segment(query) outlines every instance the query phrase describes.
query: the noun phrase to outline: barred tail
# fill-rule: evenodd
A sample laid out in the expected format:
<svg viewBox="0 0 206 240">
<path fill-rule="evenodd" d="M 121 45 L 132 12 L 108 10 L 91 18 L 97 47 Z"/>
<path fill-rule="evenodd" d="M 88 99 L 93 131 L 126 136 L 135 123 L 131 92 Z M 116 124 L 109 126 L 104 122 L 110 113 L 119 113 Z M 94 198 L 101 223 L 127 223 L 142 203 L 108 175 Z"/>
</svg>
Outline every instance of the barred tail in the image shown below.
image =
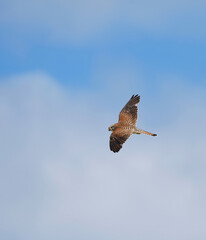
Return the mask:
<svg viewBox="0 0 206 240">
<path fill-rule="evenodd" d="M 137 130 L 133 132 L 136 134 L 144 134 L 152 136 L 157 136 L 157 134 L 152 133 L 145 131 L 141 129 L 137 129 Z"/>
</svg>

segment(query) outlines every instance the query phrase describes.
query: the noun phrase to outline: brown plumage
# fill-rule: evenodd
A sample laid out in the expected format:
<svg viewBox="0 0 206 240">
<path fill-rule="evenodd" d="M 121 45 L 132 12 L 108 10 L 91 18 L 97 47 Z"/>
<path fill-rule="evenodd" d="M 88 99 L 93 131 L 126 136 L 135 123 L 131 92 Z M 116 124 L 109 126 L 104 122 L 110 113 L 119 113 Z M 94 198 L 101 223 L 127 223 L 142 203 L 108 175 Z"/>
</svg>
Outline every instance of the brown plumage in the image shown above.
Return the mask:
<svg viewBox="0 0 206 240">
<path fill-rule="evenodd" d="M 153 136 L 157 136 L 157 135 L 140 129 L 136 127 L 137 117 L 137 111 L 138 113 L 137 105 L 140 101 L 140 96 L 138 95 L 133 95 L 131 98 L 121 111 L 119 115 L 119 119 L 118 123 L 114 124 L 109 127 L 109 131 L 112 131 L 112 134 L 110 136 L 110 150 L 114 152 L 118 152 L 122 147 L 123 143 L 133 134 L 141 134 L 141 133 Z"/>
</svg>

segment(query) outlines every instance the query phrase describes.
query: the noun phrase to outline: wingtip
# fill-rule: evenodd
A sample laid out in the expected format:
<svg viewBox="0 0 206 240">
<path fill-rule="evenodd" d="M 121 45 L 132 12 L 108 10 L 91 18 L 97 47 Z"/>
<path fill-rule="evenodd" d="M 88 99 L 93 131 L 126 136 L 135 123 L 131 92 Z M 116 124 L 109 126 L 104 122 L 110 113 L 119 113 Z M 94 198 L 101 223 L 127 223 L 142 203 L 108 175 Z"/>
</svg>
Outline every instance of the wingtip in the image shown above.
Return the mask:
<svg viewBox="0 0 206 240">
<path fill-rule="evenodd" d="M 133 94 L 131 98 L 140 98 L 140 95 L 136 94 L 136 95 Z"/>
<path fill-rule="evenodd" d="M 111 151 L 115 153 L 118 153 L 120 149 L 112 149 L 110 148 Z"/>
<path fill-rule="evenodd" d="M 153 134 L 152 136 L 157 136 L 157 134 Z"/>
</svg>

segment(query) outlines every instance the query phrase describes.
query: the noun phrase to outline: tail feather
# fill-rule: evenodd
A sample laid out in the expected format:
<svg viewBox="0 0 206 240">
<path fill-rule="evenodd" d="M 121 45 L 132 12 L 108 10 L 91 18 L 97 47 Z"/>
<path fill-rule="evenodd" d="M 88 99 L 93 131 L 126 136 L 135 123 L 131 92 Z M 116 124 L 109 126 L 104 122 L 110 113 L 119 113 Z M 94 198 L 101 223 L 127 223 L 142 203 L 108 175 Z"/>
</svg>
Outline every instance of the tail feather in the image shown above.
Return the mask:
<svg viewBox="0 0 206 240">
<path fill-rule="evenodd" d="M 157 136 L 157 134 L 151 133 L 141 129 L 139 129 L 133 133 L 138 134 L 144 134 L 152 136 Z"/>
</svg>

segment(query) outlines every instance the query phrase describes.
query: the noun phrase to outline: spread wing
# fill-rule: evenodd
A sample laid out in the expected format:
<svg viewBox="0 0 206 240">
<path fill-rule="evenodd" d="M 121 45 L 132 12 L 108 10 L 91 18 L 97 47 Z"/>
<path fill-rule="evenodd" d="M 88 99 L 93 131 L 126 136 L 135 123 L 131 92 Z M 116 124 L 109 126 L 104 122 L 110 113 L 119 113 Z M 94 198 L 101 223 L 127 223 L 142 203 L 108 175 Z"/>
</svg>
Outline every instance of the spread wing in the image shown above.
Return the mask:
<svg viewBox="0 0 206 240">
<path fill-rule="evenodd" d="M 131 124 L 136 125 L 137 119 L 137 114 L 138 108 L 137 110 L 137 105 L 140 101 L 140 96 L 138 95 L 133 95 L 131 98 L 121 111 L 119 115 L 119 122 L 126 122 Z"/>
<path fill-rule="evenodd" d="M 112 133 L 110 136 L 110 150 L 114 152 L 118 152 L 122 147 L 123 143 L 129 138 L 132 133 L 132 130 L 127 130 L 120 128 L 116 128 Z"/>
</svg>

